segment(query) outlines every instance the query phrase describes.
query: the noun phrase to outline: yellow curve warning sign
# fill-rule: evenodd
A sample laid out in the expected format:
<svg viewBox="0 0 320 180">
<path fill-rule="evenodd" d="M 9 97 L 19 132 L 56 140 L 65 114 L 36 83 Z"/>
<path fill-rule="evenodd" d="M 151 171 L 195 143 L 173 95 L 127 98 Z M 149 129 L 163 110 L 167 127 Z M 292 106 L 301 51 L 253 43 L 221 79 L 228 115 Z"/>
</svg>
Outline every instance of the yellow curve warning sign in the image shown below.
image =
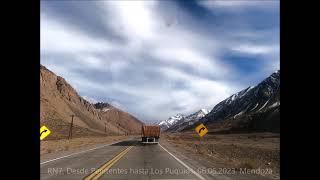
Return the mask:
<svg viewBox="0 0 320 180">
<path fill-rule="evenodd" d="M 48 136 L 51 132 L 46 126 L 42 126 L 40 129 L 40 140 L 42 140 Z"/>
<path fill-rule="evenodd" d="M 208 129 L 202 124 L 198 125 L 195 129 L 195 131 L 200 135 L 198 136 L 203 137 L 206 133 L 207 135 Z"/>
</svg>

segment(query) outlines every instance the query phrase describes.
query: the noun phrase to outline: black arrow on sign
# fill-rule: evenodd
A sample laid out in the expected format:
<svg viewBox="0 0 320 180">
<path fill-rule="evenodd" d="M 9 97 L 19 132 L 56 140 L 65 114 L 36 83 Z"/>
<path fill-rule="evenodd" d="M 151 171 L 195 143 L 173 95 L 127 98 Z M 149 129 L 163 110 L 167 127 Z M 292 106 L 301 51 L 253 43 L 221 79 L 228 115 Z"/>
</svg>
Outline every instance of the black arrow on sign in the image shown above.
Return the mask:
<svg viewBox="0 0 320 180">
<path fill-rule="evenodd" d="M 42 133 L 47 132 L 47 130 L 42 131 L 40 134 L 40 138 L 42 134 Z"/>
<path fill-rule="evenodd" d="M 205 130 L 205 127 L 202 127 L 199 131 L 199 133 L 203 130 Z"/>
</svg>

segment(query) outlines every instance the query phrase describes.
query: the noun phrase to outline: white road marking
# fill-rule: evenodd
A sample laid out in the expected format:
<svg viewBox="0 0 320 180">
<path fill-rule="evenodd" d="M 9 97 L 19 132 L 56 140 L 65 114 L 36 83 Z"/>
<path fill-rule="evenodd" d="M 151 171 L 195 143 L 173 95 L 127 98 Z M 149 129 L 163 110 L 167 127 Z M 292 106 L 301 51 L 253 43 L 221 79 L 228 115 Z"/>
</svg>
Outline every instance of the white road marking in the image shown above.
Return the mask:
<svg viewBox="0 0 320 180">
<path fill-rule="evenodd" d="M 205 180 L 205 178 L 199 174 L 183 162 L 179 159 L 176 157 L 166 149 L 159 143 L 159 146 L 174 158 L 181 164 L 185 167 L 195 175 L 201 180 Z"/>
<path fill-rule="evenodd" d="M 109 144 L 104 145 L 90 149 L 74 153 L 60 157 L 46 161 L 40 163 L 40 165 L 45 164 L 49 162 L 55 161 L 61 159 L 75 155 L 87 152 L 98 149 L 108 146 L 124 141 L 125 140 L 121 140 L 121 141 L 114 142 Z"/>
</svg>

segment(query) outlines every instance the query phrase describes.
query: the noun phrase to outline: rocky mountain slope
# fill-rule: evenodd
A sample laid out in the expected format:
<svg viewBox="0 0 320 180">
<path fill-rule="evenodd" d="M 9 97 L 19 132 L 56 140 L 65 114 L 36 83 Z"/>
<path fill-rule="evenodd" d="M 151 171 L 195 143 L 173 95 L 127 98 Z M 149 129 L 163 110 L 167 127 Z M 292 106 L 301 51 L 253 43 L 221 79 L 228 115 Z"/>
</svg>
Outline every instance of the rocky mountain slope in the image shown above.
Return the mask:
<svg viewBox="0 0 320 180">
<path fill-rule="evenodd" d="M 53 133 L 45 139 L 56 139 L 67 138 L 69 131 L 69 127 L 71 120 L 71 115 L 75 115 L 74 120 L 73 137 L 82 136 L 88 136 L 112 134 L 140 133 L 141 129 L 142 122 L 141 122 L 129 114 L 114 107 L 112 107 L 112 112 L 101 110 L 98 105 L 91 104 L 79 95 L 71 85 L 67 83 L 65 79 L 56 75 L 41 64 L 40 69 L 40 125 L 46 125 Z"/>
<path fill-rule="evenodd" d="M 208 111 L 206 109 L 202 109 L 198 111 L 187 116 L 185 116 L 182 114 L 178 114 L 174 116 L 170 117 L 166 120 L 159 122 L 158 125 L 160 125 L 162 131 L 179 131 L 183 129 L 188 125 L 192 125 L 207 114 L 208 114 Z"/>
<path fill-rule="evenodd" d="M 116 125 L 122 131 L 131 134 L 137 134 L 141 133 L 141 127 L 142 123 L 136 118 L 128 113 L 116 108 L 113 106 L 107 103 L 100 102 L 95 104 L 94 103 L 94 107 L 99 110 L 102 117 L 108 124 L 112 125 Z"/>
<path fill-rule="evenodd" d="M 235 94 L 223 101 L 216 105 L 208 115 L 204 118 L 204 122 L 221 120 L 232 117 L 235 118 L 241 114 L 266 111 L 267 109 L 271 107 L 280 105 L 280 71 L 277 71 L 270 76 L 254 87 L 249 87 Z"/>
<path fill-rule="evenodd" d="M 167 120 L 160 121 L 158 124 L 161 128 L 162 131 L 165 131 L 166 130 L 179 121 L 183 119 L 184 119 L 184 115 L 180 114 L 177 114 L 177 115 L 169 117 Z"/>
<path fill-rule="evenodd" d="M 199 120 L 200 121 L 195 124 L 204 123 L 211 126 L 211 129 L 240 130 L 257 131 L 261 130 L 266 131 L 279 131 L 280 123 L 280 69 L 254 87 L 249 87 L 233 95 L 219 103 L 211 110 L 209 114 Z M 184 128 L 184 130 L 192 129 L 195 125 L 189 125 Z"/>
<path fill-rule="evenodd" d="M 188 126 L 190 126 L 197 122 L 202 118 L 209 113 L 206 109 L 202 109 L 198 111 L 189 115 L 177 122 L 171 126 L 165 131 L 170 132 L 178 132 L 182 130 Z"/>
</svg>

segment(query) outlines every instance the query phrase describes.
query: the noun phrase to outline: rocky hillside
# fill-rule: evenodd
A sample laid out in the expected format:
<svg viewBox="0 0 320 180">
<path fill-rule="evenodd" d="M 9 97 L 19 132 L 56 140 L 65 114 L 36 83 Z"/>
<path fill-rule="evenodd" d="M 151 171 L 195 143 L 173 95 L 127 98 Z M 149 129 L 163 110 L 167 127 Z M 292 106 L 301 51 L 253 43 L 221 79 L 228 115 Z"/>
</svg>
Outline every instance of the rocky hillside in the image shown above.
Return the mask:
<svg viewBox="0 0 320 180">
<path fill-rule="evenodd" d="M 100 102 L 95 104 L 94 103 L 94 107 L 99 110 L 101 115 L 106 122 L 107 120 L 107 123 L 115 125 L 121 130 L 124 132 L 131 134 L 137 134 L 141 133 L 141 129 L 142 123 L 136 118 L 128 113 L 116 108 L 113 106 L 107 103 Z"/>
<path fill-rule="evenodd" d="M 45 139 L 54 139 L 67 138 L 71 119 L 71 115 L 75 115 L 74 120 L 73 137 L 82 136 L 104 135 L 109 134 L 119 134 L 138 133 L 140 132 L 142 123 L 131 115 L 114 107 L 112 111 L 104 111 L 96 105 L 90 103 L 84 99 L 77 93 L 75 89 L 68 84 L 65 79 L 56 75 L 45 67 L 41 65 L 40 68 L 40 119 L 41 117 L 40 125 L 46 125 L 53 133 Z"/>
<path fill-rule="evenodd" d="M 225 100 L 216 105 L 208 115 L 204 118 L 204 122 L 216 121 L 223 120 L 227 118 L 235 118 L 242 114 L 267 111 L 266 110 L 271 107 L 280 105 L 280 70 L 279 70 L 254 87 L 249 87 L 231 96 Z"/>
</svg>

